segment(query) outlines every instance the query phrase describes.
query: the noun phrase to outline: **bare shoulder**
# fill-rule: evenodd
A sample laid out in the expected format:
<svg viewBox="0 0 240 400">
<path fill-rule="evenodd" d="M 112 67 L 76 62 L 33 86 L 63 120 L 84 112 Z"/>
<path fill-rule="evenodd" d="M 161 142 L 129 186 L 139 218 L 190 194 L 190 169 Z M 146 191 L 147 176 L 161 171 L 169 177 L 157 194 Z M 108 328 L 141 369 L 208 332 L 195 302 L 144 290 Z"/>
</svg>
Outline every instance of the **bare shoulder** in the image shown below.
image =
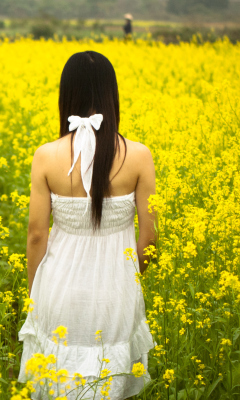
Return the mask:
<svg viewBox="0 0 240 400">
<path fill-rule="evenodd" d="M 153 160 L 151 152 L 148 147 L 143 144 L 139 142 L 135 142 L 128 139 L 124 139 L 126 140 L 127 148 L 127 152 L 129 152 L 131 156 L 131 158 L 134 158 L 134 161 L 138 163 L 143 166 L 147 163 L 148 164 L 153 164 Z"/>
<path fill-rule="evenodd" d="M 55 140 L 55 141 L 47 143 L 42 145 L 38 148 L 37 149 L 34 154 L 34 159 L 39 161 L 47 158 L 52 156 L 57 148 L 59 144 L 59 140 Z"/>
<path fill-rule="evenodd" d="M 45 156 L 48 151 L 51 144 L 52 143 L 47 143 L 43 145 L 42 145 L 36 149 L 35 153 L 34 154 L 34 158 L 41 158 Z"/>
<path fill-rule="evenodd" d="M 35 151 L 33 159 L 32 168 L 36 167 L 41 169 L 42 173 L 44 173 L 45 174 L 53 160 L 53 156 L 55 153 L 58 145 L 57 142 L 59 141 L 53 141 L 55 142 L 50 142 L 45 144 L 41 146 Z"/>
</svg>

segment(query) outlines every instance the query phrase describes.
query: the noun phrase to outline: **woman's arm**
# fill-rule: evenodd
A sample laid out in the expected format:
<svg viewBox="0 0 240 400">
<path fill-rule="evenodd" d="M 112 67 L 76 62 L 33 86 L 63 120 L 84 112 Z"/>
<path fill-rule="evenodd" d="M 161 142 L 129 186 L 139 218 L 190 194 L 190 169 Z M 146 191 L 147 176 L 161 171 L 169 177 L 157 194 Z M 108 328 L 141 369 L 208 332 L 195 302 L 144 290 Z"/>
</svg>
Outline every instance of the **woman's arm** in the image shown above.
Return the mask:
<svg viewBox="0 0 240 400">
<path fill-rule="evenodd" d="M 150 245 L 150 244 L 155 245 L 155 237 L 156 235 L 154 227 L 154 223 L 156 219 L 155 213 L 148 213 L 148 200 L 149 196 L 155 194 L 155 170 L 153 160 L 150 151 L 146 146 L 142 146 L 140 155 L 139 160 L 139 168 L 140 172 L 136 189 L 136 202 L 138 215 L 139 227 L 139 239 L 137 243 L 137 250 L 139 261 L 140 271 L 142 274 L 147 267 L 145 260 L 149 261 L 147 256 L 143 256 L 144 249 Z"/>
<path fill-rule="evenodd" d="M 27 244 L 28 274 L 29 290 L 29 297 L 31 292 L 33 280 L 38 266 L 46 252 L 49 230 L 49 224 L 51 208 L 51 203 L 50 192 L 45 173 L 46 163 L 44 145 L 35 152 L 32 165 L 31 182 L 31 188 L 28 231 Z"/>
</svg>

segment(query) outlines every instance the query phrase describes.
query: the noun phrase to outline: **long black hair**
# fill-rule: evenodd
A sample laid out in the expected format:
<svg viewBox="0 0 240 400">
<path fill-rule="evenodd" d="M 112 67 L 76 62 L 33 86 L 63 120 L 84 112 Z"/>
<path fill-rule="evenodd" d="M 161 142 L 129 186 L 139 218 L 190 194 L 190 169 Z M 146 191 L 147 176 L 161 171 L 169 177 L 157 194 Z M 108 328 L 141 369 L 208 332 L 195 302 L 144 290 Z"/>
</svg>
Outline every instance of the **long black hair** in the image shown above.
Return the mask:
<svg viewBox="0 0 240 400">
<path fill-rule="evenodd" d="M 103 114 L 103 121 L 99 130 L 95 132 L 96 138 L 96 147 L 94 159 L 92 182 L 92 220 L 95 228 L 100 226 L 102 214 L 102 208 L 103 198 L 110 195 L 110 183 L 109 176 L 113 163 L 116 152 L 120 150 L 119 139 L 119 135 L 123 138 L 125 149 L 125 160 L 126 154 L 126 143 L 124 138 L 118 133 L 120 117 L 119 112 L 119 98 L 117 82 L 115 72 L 113 66 L 107 58 L 101 54 L 93 51 L 87 51 L 74 54 L 70 57 L 65 65 L 61 76 L 59 98 L 60 126 L 60 138 L 69 133 L 68 128 L 69 126 L 68 117 L 72 115 L 77 115 L 81 117 L 88 117 L 95 114 Z M 72 144 L 74 132 L 72 132 L 71 141 L 71 155 L 72 153 Z"/>
</svg>

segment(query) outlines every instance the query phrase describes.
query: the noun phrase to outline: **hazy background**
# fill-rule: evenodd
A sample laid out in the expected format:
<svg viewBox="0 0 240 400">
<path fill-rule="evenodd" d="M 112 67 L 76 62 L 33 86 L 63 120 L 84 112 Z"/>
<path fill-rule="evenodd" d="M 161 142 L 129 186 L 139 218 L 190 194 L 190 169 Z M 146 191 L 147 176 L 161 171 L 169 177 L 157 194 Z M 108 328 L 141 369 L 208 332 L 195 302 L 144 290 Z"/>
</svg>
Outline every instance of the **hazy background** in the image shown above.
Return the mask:
<svg viewBox="0 0 240 400">
<path fill-rule="evenodd" d="M 240 11 L 240 0 L 130 0 L 37 0 L 0 0 L 0 15 L 4 17 L 17 18 L 36 17 L 43 14 L 57 18 L 83 18 L 81 19 L 98 18 L 121 18 L 124 13 L 129 12 L 133 14 L 136 19 L 145 19 L 170 20 L 183 17 L 188 18 L 193 15 L 202 20 L 239 21 Z"/>
<path fill-rule="evenodd" d="M 214 41 L 218 38 L 227 35 L 233 43 L 240 41 L 240 0 L 108 0 L 0 0 L 0 36 L 7 36 L 13 40 L 16 34 L 24 35 L 32 34 L 37 40 L 40 36 L 47 38 L 55 36 L 80 39 L 84 37 L 94 36 L 96 40 L 98 36 L 103 34 L 110 38 L 123 36 L 124 13 L 130 13 L 134 16 L 133 29 L 135 37 L 148 37 L 150 32 L 153 39 L 162 41 L 166 43 L 191 40 L 193 33 L 201 33 L 203 41 Z"/>
</svg>

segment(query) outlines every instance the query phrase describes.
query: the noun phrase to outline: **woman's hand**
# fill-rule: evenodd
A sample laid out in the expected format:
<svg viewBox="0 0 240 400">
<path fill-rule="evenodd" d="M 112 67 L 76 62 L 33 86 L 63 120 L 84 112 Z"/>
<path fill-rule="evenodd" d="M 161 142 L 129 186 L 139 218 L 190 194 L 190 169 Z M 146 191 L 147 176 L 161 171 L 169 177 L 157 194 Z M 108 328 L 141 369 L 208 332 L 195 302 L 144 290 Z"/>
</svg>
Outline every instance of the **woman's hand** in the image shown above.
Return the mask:
<svg viewBox="0 0 240 400">
<path fill-rule="evenodd" d="M 46 145 L 39 148 L 35 153 L 32 164 L 31 183 L 30 208 L 29 213 L 29 219 L 27 243 L 28 274 L 29 290 L 29 296 L 30 296 L 32 285 L 37 268 L 46 253 L 49 230 L 49 224 L 51 208 L 51 202 L 50 191 L 45 173 L 46 163 Z"/>
</svg>

